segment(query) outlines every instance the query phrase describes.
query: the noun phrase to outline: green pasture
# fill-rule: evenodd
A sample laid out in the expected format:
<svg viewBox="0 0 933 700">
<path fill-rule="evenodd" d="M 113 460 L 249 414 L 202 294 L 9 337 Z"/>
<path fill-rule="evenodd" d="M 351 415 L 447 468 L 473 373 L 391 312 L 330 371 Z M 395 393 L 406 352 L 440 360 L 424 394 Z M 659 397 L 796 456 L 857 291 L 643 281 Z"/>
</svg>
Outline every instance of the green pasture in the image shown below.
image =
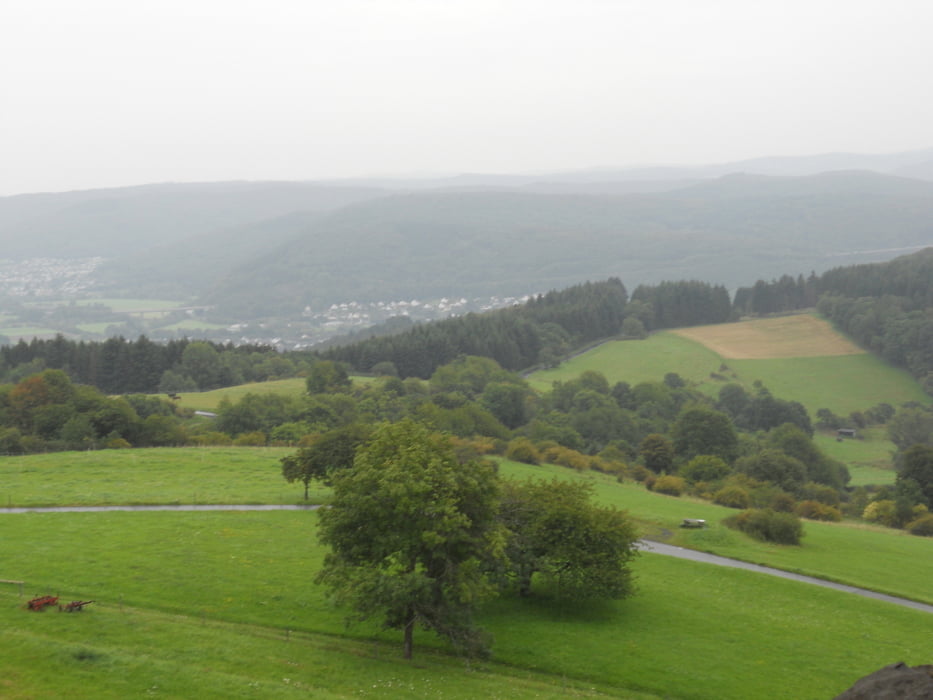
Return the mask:
<svg viewBox="0 0 933 700">
<path fill-rule="evenodd" d="M 303 500 L 303 484 L 288 484 L 281 475 L 280 458 L 295 451 L 289 448 L 229 447 L 187 447 L 65 452 L 0 458 L 0 507 L 31 507 L 57 505 L 174 504 L 296 504 Z M 321 502 L 326 493 L 313 485 L 309 495 L 316 502 Z"/>
<path fill-rule="evenodd" d="M 687 381 L 698 384 L 712 382 L 709 374 L 718 372 L 723 361 L 717 354 L 698 343 L 669 332 L 660 332 L 641 340 L 609 341 L 566 361 L 556 368 L 537 371 L 530 376 L 528 381 L 535 388 L 542 391 L 550 390 L 553 381 L 570 381 L 589 369 L 605 375 L 611 385 L 624 380 L 632 385 L 642 382 L 661 381 L 668 372 L 676 372 Z"/>
<path fill-rule="evenodd" d="M 247 394 L 282 394 L 294 396 L 299 396 L 306 393 L 306 380 L 302 378 L 290 378 L 288 379 L 249 383 L 210 391 L 180 393 L 178 403 L 180 407 L 195 410 L 216 411 L 221 402 L 225 398 L 232 403 L 236 403 Z"/>
<path fill-rule="evenodd" d="M 674 371 L 701 391 L 714 396 L 726 382 L 737 382 L 752 391 L 755 381 L 760 380 L 776 397 L 801 402 L 814 417 L 819 408 L 828 408 L 838 415 L 864 410 L 883 402 L 897 406 L 910 400 L 929 404 L 931 399 L 907 372 L 895 368 L 870 354 L 782 359 L 746 360 L 724 359 L 701 344 L 670 332 L 659 332 L 643 340 L 610 341 L 563 363 L 557 368 L 535 372 L 528 378 L 531 385 L 541 391 L 548 391 L 554 381 L 568 381 L 588 370 L 602 372 L 611 385 L 621 380 L 633 385 L 644 381 L 661 381 L 666 373 Z"/>
<path fill-rule="evenodd" d="M 912 400 L 929 405 L 931 399 L 907 372 L 893 367 L 874 355 L 865 353 L 856 355 L 757 360 L 729 360 L 728 364 L 742 384 L 750 386 L 758 379 L 777 397 L 801 402 L 814 417 L 819 408 L 828 408 L 838 415 L 845 416 L 854 411 L 862 411 L 885 401 L 895 407 Z"/>
<path fill-rule="evenodd" d="M 302 377 L 249 383 L 231 387 L 202 392 L 195 392 L 179 393 L 179 403 L 181 407 L 194 410 L 215 411 L 225 397 L 232 403 L 236 403 L 247 394 L 282 394 L 290 396 L 301 396 L 306 394 L 306 379 Z M 354 384 L 368 384 L 379 380 L 373 377 L 352 375 L 351 379 Z"/>
<path fill-rule="evenodd" d="M 102 335 L 106 332 L 107 328 L 114 324 L 111 320 L 108 322 L 86 323 L 77 324 L 77 328 L 83 332 L 88 333 L 93 333 Z"/>
<path fill-rule="evenodd" d="M 186 319 L 180 322 L 164 326 L 160 326 L 157 330 L 164 331 L 188 331 L 211 330 L 223 330 L 229 326 L 226 324 L 211 323 L 194 319 Z"/>
<path fill-rule="evenodd" d="M 874 484 L 878 485 L 894 483 L 896 476 L 892 463 L 895 447 L 887 438 L 885 427 L 874 428 L 859 430 L 859 439 L 837 439 L 834 433 L 815 433 L 814 442 L 825 454 L 846 464 L 851 476 L 850 486 L 854 486 Z"/>
<path fill-rule="evenodd" d="M 482 607 L 479 621 L 495 638 L 490 662 L 469 662 L 446 655 L 446 646 L 425 632 L 417 632 L 415 661 L 400 660 L 400 635 L 367 623 L 345 628 L 343 612 L 333 608 L 311 580 L 324 554 L 315 537 L 314 512 L 162 513 L 36 513 L 0 516 L 0 541 L 4 554 L 0 576 L 27 582 L 21 599 L 16 585 L 0 585 L 0 694 L 11 697 L 115 698 L 149 694 L 173 697 L 397 697 L 504 698 L 545 697 L 704 698 L 828 698 L 842 691 L 859 677 L 896 660 L 926 664 L 933 639 L 930 615 L 850 595 L 746 572 L 644 554 L 635 561 L 639 593 L 628 601 L 558 603 L 542 595 L 527 600 L 501 599 Z M 25 598 L 38 593 L 95 601 L 81 614 L 31 613 L 21 608 Z"/>
<path fill-rule="evenodd" d="M 96 305 L 105 306 L 118 313 L 138 313 L 146 311 L 156 311 L 165 312 L 173 310 L 185 304 L 185 302 L 176 300 L 152 299 L 97 298 L 76 301 L 77 305 L 89 306 Z"/>
<path fill-rule="evenodd" d="M 51 337 L 60 332 L 54 329 L 38 326 L 7 326 L 5 327 L 0 327 L 0 334 L 13 339 L 21 338 L 30 339 L 34 337 Z"/>
</svg>

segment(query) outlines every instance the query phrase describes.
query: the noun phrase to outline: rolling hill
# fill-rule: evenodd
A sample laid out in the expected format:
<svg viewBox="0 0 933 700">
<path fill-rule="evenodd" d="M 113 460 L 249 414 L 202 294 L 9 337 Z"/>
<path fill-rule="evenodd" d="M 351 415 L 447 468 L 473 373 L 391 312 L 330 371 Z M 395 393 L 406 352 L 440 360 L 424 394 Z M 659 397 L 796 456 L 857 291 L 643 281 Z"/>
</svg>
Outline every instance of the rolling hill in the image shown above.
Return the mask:
<svg viewBox="0 0 933 700">
<path fill-rule="evenodd" d="M 931 400 L 907 373 L 858 348 L 824 321 L 807 313 L 775 319 L 764 319 L 657 333 L 642 341 L 614 341 L 603 344 L 562 364 L 559 368 L 535 372 L 529 379 L 539 389 L 548 389 L 553 381 L 565 381 L 587 370 L 600 371 L 612 383 L 624 381 L 633 385 L 645 381 L 660 381 L 667 372 L 674 371 L 706 393 L 714 396 L 727 382 L 736 382 L 751 390 L 755 381 L 760 381 L 778 398 L 801 402 L 813 417 L 820 408 L 827 408 L 840 415 L 867 409 L 884 401 L 896 406 L 911 400 L 929 404 Z M 780 336 L 781 342 L 771 342 L 776 334 Z"/>
</svg>

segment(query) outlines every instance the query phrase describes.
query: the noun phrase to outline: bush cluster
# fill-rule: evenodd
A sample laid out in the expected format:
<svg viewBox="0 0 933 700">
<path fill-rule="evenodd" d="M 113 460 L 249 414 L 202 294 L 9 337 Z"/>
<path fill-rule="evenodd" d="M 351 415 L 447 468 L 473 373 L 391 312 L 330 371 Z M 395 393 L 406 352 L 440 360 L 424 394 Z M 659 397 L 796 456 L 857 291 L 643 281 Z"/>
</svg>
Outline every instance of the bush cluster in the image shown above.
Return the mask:
<svg viewBox="0 0 933 700">
<path fill-rule="evenodd" d="M 834 522 L 838 522 L 842 520 L 842 514 L 839 509 L 816 500 L 804 500 L 797 505 L 795 511 L 798 516 L 808 519 Z"/>
<path fill-rule="evenodd" d="M 684 479 L 680 477 L 671 475 L 663 475 L 656 478 L 651 486 L 651 490 L 660 493 L 673 496 L 679 496 L 683 494 L 686 489 L 686 483 Z"/>
<path fill-rule="evenodd" d="M 724 523 L 729 527 L 740 530 L 757 539 L 778 544 L 799 545 L 803 534 L 803 527 L 801 521 L 795 514 L 779 512 L 768 509 L 748 509 L 743 512 L 725 519 Z"/>
<path fill-rule="evenodd" d="M 906 529 L 910 534 L 920 536 L 933 536 L 933 513 L 927 513 L 907 524 Z"/>
</svg>

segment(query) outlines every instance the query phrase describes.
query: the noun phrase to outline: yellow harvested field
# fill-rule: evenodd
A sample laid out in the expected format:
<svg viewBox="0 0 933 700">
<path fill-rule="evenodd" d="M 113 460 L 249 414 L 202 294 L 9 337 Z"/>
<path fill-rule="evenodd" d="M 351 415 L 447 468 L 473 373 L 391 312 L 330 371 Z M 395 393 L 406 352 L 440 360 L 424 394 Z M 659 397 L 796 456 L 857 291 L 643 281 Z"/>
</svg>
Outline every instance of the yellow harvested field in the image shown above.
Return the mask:
<svg viewBox="0 0 933 700">
<path fill-rule="evenodd" d="M 806 314 L 679 329 L 672 332 L 702 344 L 726 359 L 767 359 L 830 356 L 860 354 L 866 352 L 838 333 L 827 321 Z"/>
</svg>

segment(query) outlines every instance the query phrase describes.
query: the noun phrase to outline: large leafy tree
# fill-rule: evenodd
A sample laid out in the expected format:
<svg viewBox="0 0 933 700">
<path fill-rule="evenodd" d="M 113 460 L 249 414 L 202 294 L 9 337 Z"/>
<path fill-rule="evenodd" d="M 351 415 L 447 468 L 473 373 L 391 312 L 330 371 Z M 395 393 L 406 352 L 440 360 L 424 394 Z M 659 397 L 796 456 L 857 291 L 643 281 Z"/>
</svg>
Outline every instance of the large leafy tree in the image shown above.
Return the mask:
<svg viewBox="0 0 933 700">
<path fill-rule="evenodd" d="M 412 421 L 379 425 L 369 442 L 356 453 L 352 468 L 333 473 L 334 494 L 330 507 L 320 510 L 320 541 L 331 548 L 316 579 L 330 589 L 338 603 L 351 606 L 357 619 L 379 617 L 387 628 L 404 630 L 404 658 L 411 658 L 414 628 L 419 625 L 449 639 L 455 646 L 468 653 L 483 652 L 485 644 L 471 617 L 476 603 L 495 592 L 485 573 L 502 550 L 504 537 L 497 519 L 498 487 L 493 467 L 483 462 L 459 463 L 449 440 Z"/>
<path fill-rule="evenodd" d="M 632 594 L 634 589 L 629 563 L 636 554 L 637 532 L 630 519 L 620 510 L 596 506 L 591 503 L 592 488 L 589 484 L 556 480 L 548 482 L 504 482 L 501 518 L 509 532 L 507 552 L 509 562 L 508 577 L 516 582 L 520 595 L 530 595 L 533 576 L 537 574 L 549 583 L 557 596 L 568 598 L 622 598 Z"/>
<path fill-rule="evenodd" d="M 738 445 L 738 438 L 734 427 L 726 414 L 701 405 L 694 405 L 683 409 L 672 427 L 672 438 L 676 454 L 685 459 L 691 459 L 698 455 L 714 455 L 728 462 L 736 456 Z"/>
</svg>

